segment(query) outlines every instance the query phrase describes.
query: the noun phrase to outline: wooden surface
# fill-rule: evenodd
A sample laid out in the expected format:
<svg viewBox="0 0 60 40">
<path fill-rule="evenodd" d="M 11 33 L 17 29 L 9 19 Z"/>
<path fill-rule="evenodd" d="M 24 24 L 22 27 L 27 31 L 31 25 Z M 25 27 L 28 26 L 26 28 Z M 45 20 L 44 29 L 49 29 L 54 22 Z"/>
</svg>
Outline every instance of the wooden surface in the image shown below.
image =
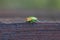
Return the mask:
<svg viewBox="0 0 60 40">
<path fill-rule="evenodd" d="M 36 23 L 32 24 L 24 23 L 17 23 L 13 24 L 0 24 L 0 40 L 60 40 L 60 23 Z"/>
</svg>

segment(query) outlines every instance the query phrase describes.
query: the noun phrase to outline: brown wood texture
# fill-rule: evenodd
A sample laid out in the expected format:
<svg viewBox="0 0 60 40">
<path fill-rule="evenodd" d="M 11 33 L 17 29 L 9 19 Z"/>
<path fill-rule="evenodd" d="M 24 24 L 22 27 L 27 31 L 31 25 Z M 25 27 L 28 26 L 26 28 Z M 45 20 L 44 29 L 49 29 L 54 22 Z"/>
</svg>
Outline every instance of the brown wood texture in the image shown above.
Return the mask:
<svg viewBox="0 0 60 40">
<path fill-rule="evenodd" d="M 36 23 L 32 24 L 24 23 L 17 23 L 13 24 L 0 24 L 0 40 L 60 40 L 60 23 Z"/>
</svg>

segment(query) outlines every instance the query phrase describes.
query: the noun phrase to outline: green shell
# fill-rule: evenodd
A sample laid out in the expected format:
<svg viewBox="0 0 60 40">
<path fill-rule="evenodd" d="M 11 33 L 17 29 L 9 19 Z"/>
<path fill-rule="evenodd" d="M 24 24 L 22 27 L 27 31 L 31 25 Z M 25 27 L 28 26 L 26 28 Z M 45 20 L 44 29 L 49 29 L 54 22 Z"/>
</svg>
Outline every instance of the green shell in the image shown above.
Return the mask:
<svg viewBox="0 0 60 40">
<path fill-rule="evenodd" d="M 32 16 L 33 17 L 28 17 L 32 19 L 33 20 L 29 21 L 29 23 L 33 23 L 37 22 L 37 18 Z"/>
<path fill-rule="evenodd" d="M 28 17 L 31 18 L 33 20 L 37 20 L 37 18 L 33 16 Z"/>
</svg>

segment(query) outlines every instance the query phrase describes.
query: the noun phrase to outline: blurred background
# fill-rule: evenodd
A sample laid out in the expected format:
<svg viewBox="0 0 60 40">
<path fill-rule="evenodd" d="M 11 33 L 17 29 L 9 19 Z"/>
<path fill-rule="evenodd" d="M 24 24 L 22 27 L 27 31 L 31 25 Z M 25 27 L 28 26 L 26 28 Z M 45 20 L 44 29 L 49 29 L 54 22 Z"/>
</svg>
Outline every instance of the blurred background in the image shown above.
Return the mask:
<svg viewBox="0 0 60 40">
<path fill-rule="evenodd" d="M 60 20 L 60 0 L 0 0 L 0 18 L 24 18 L 28 16 L 35 16 L 39 18 L 40 19 L 54 20 Z"/>
</svg>

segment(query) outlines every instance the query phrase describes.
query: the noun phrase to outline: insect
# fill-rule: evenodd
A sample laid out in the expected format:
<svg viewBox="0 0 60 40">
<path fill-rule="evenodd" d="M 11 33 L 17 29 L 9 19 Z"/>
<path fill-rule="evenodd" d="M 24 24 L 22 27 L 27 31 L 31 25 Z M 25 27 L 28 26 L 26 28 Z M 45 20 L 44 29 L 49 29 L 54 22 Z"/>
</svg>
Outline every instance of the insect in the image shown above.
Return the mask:
<svg viewBox="0 0 60 40">
<path fill-rule="evenodd" d="M 26 22 L 31 23 L 35 23 L 39 21 L 37 17 L 31 16 L 26 18 Z"/>
</svg>

